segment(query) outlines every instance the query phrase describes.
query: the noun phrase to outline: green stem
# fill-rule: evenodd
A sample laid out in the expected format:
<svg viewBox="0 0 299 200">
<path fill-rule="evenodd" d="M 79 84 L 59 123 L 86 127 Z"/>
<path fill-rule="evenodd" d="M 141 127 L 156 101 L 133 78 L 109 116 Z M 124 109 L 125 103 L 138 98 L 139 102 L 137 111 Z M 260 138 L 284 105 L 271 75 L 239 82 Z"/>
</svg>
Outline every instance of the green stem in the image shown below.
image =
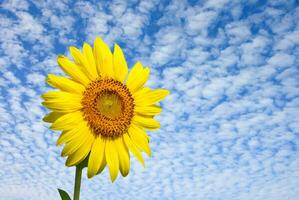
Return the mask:
<svg viewBox="0 0 299 200">
<path fill-rule="evenodd" d="M 77 165 L 76 168 L 75 182 L 74 189 L 74 196 L 73 200 L 79 200 L 80 194 L 81 181 L 82 171 L 83 167 L 81 165 Z"/>
</svg>

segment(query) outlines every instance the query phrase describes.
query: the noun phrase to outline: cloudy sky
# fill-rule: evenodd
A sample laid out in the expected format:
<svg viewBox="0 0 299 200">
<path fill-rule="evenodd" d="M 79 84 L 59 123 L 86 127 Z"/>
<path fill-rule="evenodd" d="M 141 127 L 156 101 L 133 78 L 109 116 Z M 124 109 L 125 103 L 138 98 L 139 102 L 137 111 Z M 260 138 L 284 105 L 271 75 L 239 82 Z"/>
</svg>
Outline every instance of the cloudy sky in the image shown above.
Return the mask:
<svg viewBox="0 0 299 200">
<path fill-rule="evenodd" d="M 48 131 L 48 125 L 40 121 L 48 111 L 41 106 L 41 93 L 50 89 L 45 83 L 45 76 L 49 73 L 62 74 L 56 63 L 56 55 L 61 54 L 69 55 L 68 46 L 82 46 L 83 42 L 93 43 L 95 36 L 100 36 L 112 47 L 116 41 L 122 48 L 131 67 L 138 60 L 151 68 L 151 76 L 148 85 L 152 87 L 163 87 L 171 90 L 171 94 L 162 104 L 164 111 L 157 119 L 161 121 L 161 129 L 156 132 L 149 132 L 153 156 L 146 159 L 145 169 L 133 157 L 129 176 L 125 178 L 120 177 L 112 185 L 107 169 L 100 175 L 88 181 L 85 169 L 81 193 L 82 200 L 142 200 L 297 200 L 299 195 L 299 3 L 291 0 L 272 1 L 256 0 L 244 1 L 218 0 L 204 1 L 184 0 L 162 1 L 101 1 L 38 1 L 4 0 L 0 5 L 0 182 L 0 200 L 54 200 L 59 199 L 57 188 L 62 188 L 72 194 L 74 177 L 74 168 L 68 168 L 64 166 L 65 159 L 60 157 L 61 148 L 54 145 L 60 133 Z"/>
</svg>

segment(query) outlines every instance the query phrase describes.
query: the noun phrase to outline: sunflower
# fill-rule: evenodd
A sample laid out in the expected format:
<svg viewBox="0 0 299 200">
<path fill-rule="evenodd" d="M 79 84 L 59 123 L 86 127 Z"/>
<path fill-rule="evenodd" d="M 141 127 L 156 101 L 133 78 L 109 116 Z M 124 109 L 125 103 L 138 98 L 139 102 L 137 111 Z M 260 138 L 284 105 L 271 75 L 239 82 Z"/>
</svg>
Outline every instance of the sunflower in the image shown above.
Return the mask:
<svg viewBox="0 0 299 200">
<path fill-rule="evenodd" d="M 50 128 L 56 131 L 63 131 L 57 141 L 57 145 L 65 144 L 63 149 L 61 155 L 67 157 L 66 166 L 75 166 L 80 164 L 84 160 L 88 159 L 88 164 L 87 176 L 90 178 L 102 172 L 106 165 L 108 165 L 112 182 L 117 178 L 119 170 L 123 177 L 128 175 L 130 168 L 130 152 L 144 165 L 142 152 L 145 152 L 150 157 L 151 151 L 149 144 L 149 138 L 145 130 L 157 130 L 160 126 L 159 122 L 154 119 L 154 116 L 160 113 L 162 109 L 157 103 L 168 95 L 169 91 L 165 89 L 152 89 L 144 86 L 149 77 L 150 71 L 148 67 L 143 67 L 141 63 L 137 61 L 128 75 L 128 67 L 122 49 L 115 43 L 113 55 L 108 46 L 101 38 L 97 37 L 95 40 L 93 49 L 89 44 L 84 43 L 82 52 L 78 49 L 74 47 L 70 47 L 70 52 L 74 61 L 72 61 L 60 54 L 57 59 L 58 63 L 61 68 L 69 77 L 65 77 L 49 74 L 47 78 L 47 83 L 59 90 L 46 92 L 41 96 L 44 100 L 41 104 L 53 111 L 44 117 L 44 121 L 52 124 Z"/>
</svg>

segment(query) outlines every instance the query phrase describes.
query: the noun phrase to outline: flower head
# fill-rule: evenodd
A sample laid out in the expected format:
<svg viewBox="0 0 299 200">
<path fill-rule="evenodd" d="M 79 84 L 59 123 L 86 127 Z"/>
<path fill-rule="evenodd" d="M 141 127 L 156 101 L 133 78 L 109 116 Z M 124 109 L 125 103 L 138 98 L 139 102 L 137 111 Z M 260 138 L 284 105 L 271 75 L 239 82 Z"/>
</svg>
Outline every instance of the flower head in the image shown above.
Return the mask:
<svg viewBox="0 0 299 200">
<path fill-rule="evenodd" d="M 84 43 L 83 48 L 83 52 L 74 47 L 70 47 L 70 51 L 74 61 L 74 63 L 64 56 L 58 56 L 57 60 L 60 67 L 69 77 L 64 77 L 48 74 L 47 83 L 60 90 L 48 92 L 42 95 L 44 100 L 42 104 L 53 111 L 44 117 L 44 121 L 52 123 L 50 129 L 62 131 L 62 133 L 57 141 L 58 145 L 65 144 L 61 154 L 68 157 L 66 161 L 66 166 L 74 166 L 79 164 L 88 157 L 88 178 L 92 177 L 99 173 L 108 165 L 110 172 L 111 181 L 114 181 L 120 171 L 123 176 L 127 176 L 130 168 L 130 151 L 144 166 L 144 161 L 141 152 L 151 155 L 148 136 L 144 130 L 156 130 L 161 126 L 153 117 L 161 112 L 161 108 L 156 104 L 168 95 L 170 91 L 163 89 L 157 89 L 153 90 L 144 86 L 149 77 L 150 69 L 142 66 L 140 62 L 136 63 L 129 74 L 127 64 L 121 48 L 115 43 L 113 55 L 108 46 L 100 38 L 96 38 L 93 49 L 89 44 Z"/>
</svg>

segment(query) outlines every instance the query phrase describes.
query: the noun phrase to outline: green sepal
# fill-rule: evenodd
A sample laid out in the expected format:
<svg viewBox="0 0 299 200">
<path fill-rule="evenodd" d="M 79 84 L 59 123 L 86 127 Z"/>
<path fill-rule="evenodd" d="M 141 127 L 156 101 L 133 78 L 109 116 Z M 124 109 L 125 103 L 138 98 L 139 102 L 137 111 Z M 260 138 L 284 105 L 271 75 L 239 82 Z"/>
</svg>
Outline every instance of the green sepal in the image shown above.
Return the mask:
<svg viewBox="0 0 299 200">
<path fill-rule="evenodd" d="M 83 168 L 88 167 L 89 154 L 85 159 L 78 164 L 75 166 L 77 166 L 83 169 Z"/>
<path fill-rule="evenodd" d="M 71 200 L 71 199 L 67 192 L 63 191 L 65 190 L 58 189 L 61 199 L 62 200 Z"/>
</svg>

